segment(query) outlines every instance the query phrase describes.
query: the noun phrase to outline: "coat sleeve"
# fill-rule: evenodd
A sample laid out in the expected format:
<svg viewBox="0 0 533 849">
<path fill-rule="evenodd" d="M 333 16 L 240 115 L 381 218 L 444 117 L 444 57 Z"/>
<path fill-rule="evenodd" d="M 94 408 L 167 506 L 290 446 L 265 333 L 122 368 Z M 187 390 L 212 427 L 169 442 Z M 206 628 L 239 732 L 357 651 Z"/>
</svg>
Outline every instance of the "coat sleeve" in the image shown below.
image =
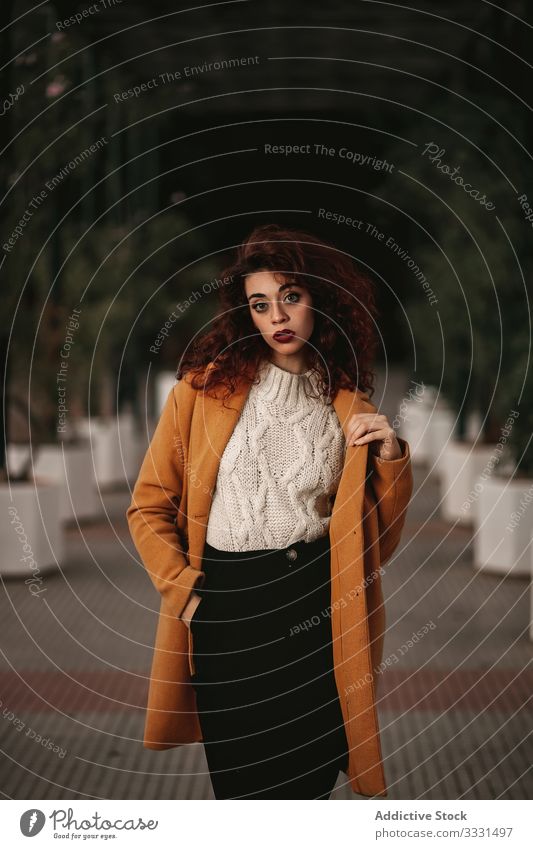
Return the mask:
<svg viewBox="0 0 533 849">
<path fill-rule="evenodd" d="M 144 565 L 156 589 L 173 610 L 176 616 L 180 616 L 189 599 L 192 587 L 203 584 L 205 576 L 203 572 L 189 565 L 184 545 L 177 528 L 176 521 L 182 498 L 184 474 L 184 457 L 178 423 L 176 385 L 169 393 L 156 428 L 142 464 L 133 490 L 131 503 L 126 512 L 126 516 L 133 541 Z"/>
<path fill-rule="evenodd" d="M 370 481 L 376 501 L 378 518 L 380 557 L 382 563 L 389 559 L 399 544 L 405 521 L 407 509 L 413 490 L 413 477 L 409 445 L 405 440 L 397 437 L 403 455 L 394 460 L 385 460 L 378 457 L 369 450 L 368 455 L 368 465 L 370 472 Z"/>
</svg>

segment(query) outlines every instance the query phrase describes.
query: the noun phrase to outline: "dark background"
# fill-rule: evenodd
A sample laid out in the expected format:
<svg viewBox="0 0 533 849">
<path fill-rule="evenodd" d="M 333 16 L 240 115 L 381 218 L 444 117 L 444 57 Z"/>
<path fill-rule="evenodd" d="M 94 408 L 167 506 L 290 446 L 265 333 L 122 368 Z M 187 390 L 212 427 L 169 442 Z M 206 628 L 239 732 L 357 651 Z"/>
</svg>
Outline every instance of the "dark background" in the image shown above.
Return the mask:
<svg viewBox="0 0 533 849">
<path fill-rule="evenodd" d="M 155 223 L 175 213 L 178 240 L 149 261 L 150 281 L 126 286 L 123 328 L 117 315 L 108 354 L 103 357 L 121 377 L 117 398 L 135 398 L 134 376 L 146 363 L 147 340 L 156 333 L 169 305 L 196 288 L 186 274 L 165 283 L 167 269 L 208 257 L 208 277 L 223 267 L 233 247 L 259 222 L 274 222 L 300 228 L 333 242 L 373 275 L 377 286 L 382 336 L 379 361 L 404 362 L 409 371 L 438 385 L 447 371 L 458 384 L 447 395 L 485 397 L 490 377 L 468 383 L 471 329 L 487 332 L 484 314 L 472 322 L 471 301 L 494 298 L 493 280 L 486 291 L 475 290 L 487 273 L 478 257 L 499 244 L 502 267 L 513 265 L 515 253 L 530 260 L 529 234 L 515 197 L 526 190 L 531 170 L 531 9 L 526 2 L 510 2 L 503 11 L 484 1 L 418 3 L 417 9 L 373 0 L 346 3 L 222 2 L 189 9 L 169 2 L 118 1 L 66 28 L 62 55 L 40 55 L 63 20 L 92 4 L 57 2 L 50 4 L 3 2 L 5 56 L 15 56 L 36 46 L 37 62 L 28 68 L 7 64 L 2 80 L 3 91 L 11 92 L 25 70 L 33 93 L 59 73 L 68 77 L 67 93 L 43 114 L 42 98 L 27 96 L 3 117 L 8 144 L 2 163 L 3 186 L 23 171 L 15 194 L 22 206 L 54 168 L 104 132 L 113 140 L 103 152 L 82 166 L 56 192 L 43 217 L 43 235 L 48 240 L 51 222 L 62 223 L 46 246 L 52 301 L 73 305 L 76 286 L 113 228 L 123 228 L 136 250 L 164 244 L 169 235 Z M 473 258 L 462 273 L 460 298 L 447 297 L 438 315 L 415 315 L 423 295 L 406 264 L 365 231 L 320 220 L 316 211 L 321 207 L 365 220 L 392 237 L 423 269 L 433 286 L 457 285 L 449 268 L 430 268 L 443 250 L 457 263 Z M 506 229 L 521 228 L 523 243 L 511 251 L 495 219 L 470 200 L 420 154 L 431 140 L 443 147 L 450 167 L 462 161 L 463 171 L 482 192 L 498 195 L 497 215 Z M 117 103 L 114 94 L 192 65 L 244 56 L 259 56 L 258 64 L 211 71 L 163 85 Z M 214 313 L 214 299 L 203 300 L 169 341 L 155 365 L 173 369 L 190 336 Z M 345 148 L 393 163 L 392 173 L 313 153 L 313 143 Z M 264 144 L 311 144 L 310 155 L 265 155 Z M 27 271 L 10 255 L 3 270 L 11 281 L 24 281 Z M 441 355 L 443 331 L 466 361 L 455 364 Z M 103 287 L 109 294 L 126 279 L 115 263 Z M 18 211 L 2 205 L 4 230 L 9 234 Z M 108 229 L 90 244 L 86 230 L 96 221 Z M 32 176 L 53 150 L 57 156 L 32 183 Z M 462 337 L 454 339 L 458 310 L 465 327 Z M 507 273 L 496 274 L 495 288 L 508 286 Z M 30 307 L 41 305 L 41 295 L 32 293 L 30 279 Z M 82 243 L 65 266 L 66 257 L 81 235 Z M 97 324 L 85 344 L 96 344 Z M 83 268 L 72 265 L 86 249 Z M 491 303 L 489 317 L 502 311 Z M 136 316 L 127 315 L 136 298 Z M 524 315 L 523 289 L 518 314 Z M 150 236 L 144 222 L 152 218 Z"/>
</svg>

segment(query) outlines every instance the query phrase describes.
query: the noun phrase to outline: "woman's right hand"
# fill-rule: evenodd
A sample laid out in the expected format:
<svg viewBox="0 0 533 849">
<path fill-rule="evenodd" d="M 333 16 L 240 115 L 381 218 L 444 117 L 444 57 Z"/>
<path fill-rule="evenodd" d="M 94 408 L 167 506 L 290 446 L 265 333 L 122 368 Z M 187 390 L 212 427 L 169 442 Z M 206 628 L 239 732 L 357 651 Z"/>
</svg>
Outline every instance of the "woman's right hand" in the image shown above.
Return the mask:
<svg viewBox="0 0 533 849">
<path fill-rule="evenodd" d="M 181 618 L 185 623 L 188 628 L 190 627 L 190 621 L 203 597 L 193 590 L 189 599 L 182 613 Z"/>
</svg>

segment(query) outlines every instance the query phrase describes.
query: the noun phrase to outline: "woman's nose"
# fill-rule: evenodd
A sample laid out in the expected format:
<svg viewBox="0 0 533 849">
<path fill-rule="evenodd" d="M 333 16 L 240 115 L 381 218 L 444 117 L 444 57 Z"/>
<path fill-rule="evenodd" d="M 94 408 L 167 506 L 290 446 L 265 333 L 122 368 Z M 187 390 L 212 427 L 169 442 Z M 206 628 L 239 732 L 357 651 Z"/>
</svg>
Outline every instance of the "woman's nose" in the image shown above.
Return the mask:
<svg viewBox="0 0 533 849">
<path fill-rule="evenodd" d="M 286 319 L 286 312 L 282 308 L 281 304 L 274 302 L 273 306 L 272 317 L 272 321 L 276 323 L 282 319 Z"/>
</svg>

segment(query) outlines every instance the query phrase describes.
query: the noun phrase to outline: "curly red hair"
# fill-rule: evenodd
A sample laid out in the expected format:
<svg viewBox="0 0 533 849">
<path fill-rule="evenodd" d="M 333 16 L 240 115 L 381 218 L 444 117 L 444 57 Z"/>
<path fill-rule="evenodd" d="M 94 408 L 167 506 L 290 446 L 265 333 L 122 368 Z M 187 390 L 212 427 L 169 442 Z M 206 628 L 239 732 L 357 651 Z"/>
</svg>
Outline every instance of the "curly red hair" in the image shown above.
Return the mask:
<svg viewBox="0 0 533 849">
<path fill-rule="evenodd" d="M 210 329 L 192 342 L 180 361 L 176 376 L 179 380 L 185 375 L 194 388 L 208 393 L 221 384 L 227 388 L 226 399 L 234 392 L 238 379 L 244 375 L 253 380 L 261 363 L 270 357 L 270 349 L 253 323 L 246 296 L 244 283 L 246 276 L 260 270 L 267 270 L 285 277 L 295 277 L 311 293 L 315 318 L 314 327 L 309 343 L 311 365 L 321 376 L 320 389 L 331 401 L 341 387 L 366 392 L 370 398 L 374 391 L 374 373 L 371 368 L 377 344 L 375 295 L 372 281 L 356 268 L 350 256 L 309 233 L 268 224 L 256 227 L 237 249 L 235 259 L 222 273 L 223 284 L 219 289 L 219 311 Z"/>
</svg>

